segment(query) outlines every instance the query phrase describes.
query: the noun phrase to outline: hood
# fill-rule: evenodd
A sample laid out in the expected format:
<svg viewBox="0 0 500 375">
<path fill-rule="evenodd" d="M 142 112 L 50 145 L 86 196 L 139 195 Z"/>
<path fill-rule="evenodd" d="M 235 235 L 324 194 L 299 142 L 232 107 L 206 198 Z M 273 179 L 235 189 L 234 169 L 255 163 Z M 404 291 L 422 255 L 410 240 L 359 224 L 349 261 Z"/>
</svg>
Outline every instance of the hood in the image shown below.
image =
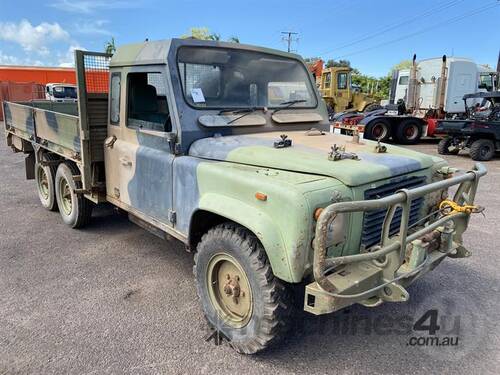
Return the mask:
<svg viewBox="0 0 500 375">
<path fill-rule="evenodd" d="M 285 133 L 292 142 L 292 146 L 284 148 L 275 148 L 274 143 L 280 141 L 281 132 L 272 132 L 233 136 L 219 136 L 201 139 L 193 143 L 189 150 L 189 155 L 206 159 L 233 162 L 261 167 L 327 176 L 335 178 L 348 186 L 356 186 L 409 173 L 428 168 L 433 165 L 434 160 L 431 156 L 392 145 L 386 145 L 388 151 L 384 153 L 375 153 L 376 142 L 363 140 L 358 143 L 351 143 L 352 137 L 327 133 L 320 136 L 318 131 L 295 131 Z M 334 161 L 329 160 L 328 155 L 334 145 L 345 146 L 345 152 L 354 153 L 358 156 L 359 160 L 345 159 Z"/>
</svg>

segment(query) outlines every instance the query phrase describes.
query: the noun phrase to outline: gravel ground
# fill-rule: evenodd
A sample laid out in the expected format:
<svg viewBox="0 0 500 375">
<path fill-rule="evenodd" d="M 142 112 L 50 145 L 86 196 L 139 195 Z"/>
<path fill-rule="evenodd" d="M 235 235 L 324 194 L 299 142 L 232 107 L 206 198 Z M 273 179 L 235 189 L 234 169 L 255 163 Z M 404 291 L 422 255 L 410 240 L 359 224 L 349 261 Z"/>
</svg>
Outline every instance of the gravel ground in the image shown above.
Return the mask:
<svg viewBox="0 0 500 375">
<path fill-rule="evenodd" d="M 464 243 L 475 252 L 472 258 L 457 260 L 447 259 L 438 269 L 410 287 L 411 300 L 404 304 L 385 304 L 373 310 L 359 306 L 320 318 L 304 314 L 295 324 L 286 341 L 281 346 L 256 356 L 240 356 L 225 345 L 217 346 L 205 340 L 207 328 L 197 300 L 192 273 L 192 256 L 177 242 L 164 242 L 129 222 L 110 207 L 103 207 L 96 211 L 91 225 L 83 230 L 73 230 L 64 225 L 57 214 L 43 209 L 38 201 L 34 183 L 24 179 L 23 156 L 11 152 L 2 140 L 0 144 L 0 309 L 0 373 L 60 374 L 253 373 L 287 374 L 292 373 L 423 373 L 497 373 L 500 360 L 499 289 L 500 283 L 498 247 L 500 236 L 494 225 L 500 221 L 500 159 L 486 163 L 490 173 L 482 180 L 477 199 L 478 204 L 487 206 L 486 217 L 474 215 Z M 438 309 L 439 336 L 459 337 L 458 346 L 411 346 L 410 339 L 426 333 L 412 331 L 410 326 L 429 309 Z M 455 167 L 468 168 L 473 162 L 466 156 L 453 156 L 448 158 Z M 436 154 L 436 142 L 427 142 L 412 148 L 431 154 Z"/>
</svg>

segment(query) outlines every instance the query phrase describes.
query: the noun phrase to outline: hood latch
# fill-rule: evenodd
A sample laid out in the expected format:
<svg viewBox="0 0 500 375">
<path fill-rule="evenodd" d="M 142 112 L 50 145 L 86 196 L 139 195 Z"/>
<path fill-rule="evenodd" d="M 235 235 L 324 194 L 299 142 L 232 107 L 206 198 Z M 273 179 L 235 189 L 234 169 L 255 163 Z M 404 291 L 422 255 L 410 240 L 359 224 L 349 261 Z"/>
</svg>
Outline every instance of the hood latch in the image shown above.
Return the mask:
<svg viewBox="0 0 500 375">
<path fill-rule="evenodd" d="M 289 137 L 285 134 L 281 134 L 283 135 L 280 135 L 281 140 L 280 141 L 274 142 L 274 148 L 282 148 L 291 147 L 292 145 L 292 140 L 290 139 L 287 138 Z"/>
<path fill-rule="evenodd" d="M 337 161 L 345 159 L 360 160 L 357 154 L 345 151 L 345 145 L 341 146 L 337 146 L 335 143 L 331 148 L 331 150 L 328 154 L 328 159 L 332 161 Z"/>
</svg>

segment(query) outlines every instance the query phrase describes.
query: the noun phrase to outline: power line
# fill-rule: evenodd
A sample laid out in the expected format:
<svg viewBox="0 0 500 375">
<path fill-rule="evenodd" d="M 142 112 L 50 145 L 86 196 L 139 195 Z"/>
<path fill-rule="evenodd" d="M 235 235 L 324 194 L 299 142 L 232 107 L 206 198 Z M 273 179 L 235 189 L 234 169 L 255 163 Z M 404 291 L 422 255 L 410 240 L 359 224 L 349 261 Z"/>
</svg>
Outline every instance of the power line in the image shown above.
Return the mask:
<svg viewBox="0 0 500 375">
<path fill-rule="evenodd" d="M 287 31 L 283 31 L 280 33 L 286 35 L 282 37 L 282 40 L 286 42 L 287 42 L 287 52 L 291 52 L 291 46 L 292 42 L 297 42 L 299 38 L 293 36 L 298 34 L 297 32 Z"/>
<path fill-rule="evenodd" d="M 410 23 L 417 21 L 421 21 L 423 17 L 426 17 L 434 13 L 442 11 L 451 7 L 465 0 L 453 0 L 446 3 L 441 4 L 424 12 L 413 17 L 405 20 L 401 22 L 396 23 L 383 28 L 376 32 L 363 35 L 359 38 L 330 50 L 322 53 L 319 55 L 323 55 L 331 53 L 334 51 L 342 49 L 359 43 L 368 40 L 372 39 L 377 36 L 384 34 L 389 31 L 391 31 L 400 27 L 405 26 Z"/>
<path fill-rule="evenodd" d="M 386 42 L 350 53 L 335 57 L 335 60 L 341 59 L 347 57 L 382 47 L 386 45 L 394 43 L 420 34 L 425 33 L 431 30 L 442 27 L 447 25 L 475 15 L 491 9 L 500 4 L 499 4 L 498 0 L 488 6 L 483 7 L 469 13 L 468 12 L 459 16 L 448 19 L 428 28 L 425 28 L 420 30 Z"/>
</svg>

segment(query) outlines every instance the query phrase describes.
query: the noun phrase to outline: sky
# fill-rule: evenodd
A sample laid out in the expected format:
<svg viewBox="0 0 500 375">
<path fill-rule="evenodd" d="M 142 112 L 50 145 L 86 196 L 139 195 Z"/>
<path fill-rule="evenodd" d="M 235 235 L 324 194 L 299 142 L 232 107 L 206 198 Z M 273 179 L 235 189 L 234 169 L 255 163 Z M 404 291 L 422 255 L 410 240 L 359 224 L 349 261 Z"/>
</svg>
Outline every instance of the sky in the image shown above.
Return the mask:
<svg viewBox="0 0 500 375">
<path fill-rule="evenodd" d="M 102 51 L 106 42 L 114 36 L 116 45 L 177 37 L 187 33 L 191 27 L 206 27 L 226 39 L 235 35 L 243 43 L 284 50 L 288 47 L 282 39 L 281 31 L 294 31 L 298 40 L 292 43 L 292 49 L 304 57 L 320 57 L 324 59 L 346 59 L 363 73 L 377 77 L 386 75 L 395 64 L 416 54 L 418 59 L 437 57 L 444 55 L 470 58 L 479 63 L 496 67 L 500 44 L 500 0 L 342 0 L 300 1 L 292 0 L 214 1 L 176 0 L 0 0 L 0 65 L 27 65 L 72 66 L 74 48 Z"/>
</svg>

